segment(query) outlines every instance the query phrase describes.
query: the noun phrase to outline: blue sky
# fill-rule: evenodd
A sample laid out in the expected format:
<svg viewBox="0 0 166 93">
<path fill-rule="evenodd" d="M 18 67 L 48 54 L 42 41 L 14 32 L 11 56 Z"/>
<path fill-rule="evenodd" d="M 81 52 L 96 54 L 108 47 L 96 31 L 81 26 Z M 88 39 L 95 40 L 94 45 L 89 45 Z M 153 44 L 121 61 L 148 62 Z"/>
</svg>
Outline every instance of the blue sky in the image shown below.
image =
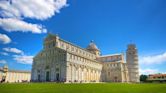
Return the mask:
<svg viewBox="0 0 166 93">
<path fill-rule="evenodd" d="M 47 0 L 50 2 L 45 2 L 45 0 L 37 0 L 39 1 L 30 0 L 27 4 L 26 0 L 20 0 L 22 1 L 14 0 L 4 0 L 0 2 L 0 67 L 7 63 L 10 69 L 31 70 L 31 65 L 32 59 L 42 48 L 43 39 L 47 34 L 49 32 L 57 34 L 62 38 L 80 46 L 85 48 L 89 43 L 92 39 L 100 49 L 103 55 L 107 54 L 111 54 L 125 52 L 127 47 L 127 44 L 131 43 L 135 43 L 137 46 L 139 54 L 140 71 L 145 74 L 152 73 L 166 73 L 166 46 L 165 42 L 166 38 L 166 1 L 164 0 L 96 0 L 58 0 L 59 3 L 53 0 Z"/>
</svg>

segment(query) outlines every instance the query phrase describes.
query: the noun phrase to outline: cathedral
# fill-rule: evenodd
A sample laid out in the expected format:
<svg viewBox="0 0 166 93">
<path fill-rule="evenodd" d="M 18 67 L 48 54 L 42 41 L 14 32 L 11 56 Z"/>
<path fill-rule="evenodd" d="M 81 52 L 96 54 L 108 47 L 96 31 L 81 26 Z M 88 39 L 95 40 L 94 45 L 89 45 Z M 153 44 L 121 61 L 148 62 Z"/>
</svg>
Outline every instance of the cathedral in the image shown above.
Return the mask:
<svg viewBox="0 0 166 93">
<path fill-rule="evenodd" d="M 55 82 L 76 83 L 81 83 L 102 82 L 139 82 L 139 73 L 138 58 L 137 49 L 135 45 L 136 44 L 129 44 L 127 47 L 126 54 L 122 53 L 117 54 L 105 55 L 101 55 L 100 50 L 92 40 L 87 47 L 88 48 L 82 48 L 65 40 L 61 39 L 58 35 L 56 35 L 49 33 L 44 40 L 43 47 L 43 49 L 33 58 L 33 62 L 31 74 L 31 81 L 34 82 Z"/>
</svg>

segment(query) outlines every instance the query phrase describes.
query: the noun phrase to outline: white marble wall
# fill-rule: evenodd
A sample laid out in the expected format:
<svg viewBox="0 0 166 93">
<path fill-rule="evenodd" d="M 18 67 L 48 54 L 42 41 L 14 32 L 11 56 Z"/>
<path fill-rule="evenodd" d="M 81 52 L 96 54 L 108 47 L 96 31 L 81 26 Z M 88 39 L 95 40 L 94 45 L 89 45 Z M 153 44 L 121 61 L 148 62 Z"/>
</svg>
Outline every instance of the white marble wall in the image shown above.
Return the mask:
<svg viewBox="0 0 166 93">
<path fill-rule="evenodd" d="M 102 80 L 104 82 L 128 82 L 128 71 L 126 65 L 126 63 L 120 62 L 106 62 L 108 63 L 104 63 L 103 67 L 103 71 L 102 75 L 103 73 L 102 77 L 103 75 Z"/>
<path fill-rule="evenodd" d="M 77 64 L 76 64 L 69 62 L 68 66 L 67 67 L 67 81 L 65 82 L 99 82 L 100 80 L 101 69 L 90 68 L 90 67 Z"/>
<path fill-rule="evenodd" d="M 25 81 L 30 82 L 31 73 L 30 72 L 26 72 L 14 71 L 9 71 L 6 73 L 6 77 L 5 82 L 20 82 Z"/>
</svg>

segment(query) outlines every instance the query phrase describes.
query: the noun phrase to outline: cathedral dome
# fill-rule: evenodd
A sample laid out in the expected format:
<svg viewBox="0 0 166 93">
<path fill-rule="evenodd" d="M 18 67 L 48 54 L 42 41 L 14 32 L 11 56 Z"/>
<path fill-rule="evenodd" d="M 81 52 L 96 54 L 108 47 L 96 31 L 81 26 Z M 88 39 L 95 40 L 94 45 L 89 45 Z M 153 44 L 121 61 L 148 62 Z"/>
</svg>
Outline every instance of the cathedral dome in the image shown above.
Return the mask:
<svg viewBox="0 0 166 93">
<path fill-rule="evenodd" d="M 96 45 L 93 41 L 94 40 L 92 40 L 86 49 L 88 50 L 92 50 L 90 51 L 94 50 L 97 51 L 95 50 L 99 51 L 98 47 Z"/>
</svg>

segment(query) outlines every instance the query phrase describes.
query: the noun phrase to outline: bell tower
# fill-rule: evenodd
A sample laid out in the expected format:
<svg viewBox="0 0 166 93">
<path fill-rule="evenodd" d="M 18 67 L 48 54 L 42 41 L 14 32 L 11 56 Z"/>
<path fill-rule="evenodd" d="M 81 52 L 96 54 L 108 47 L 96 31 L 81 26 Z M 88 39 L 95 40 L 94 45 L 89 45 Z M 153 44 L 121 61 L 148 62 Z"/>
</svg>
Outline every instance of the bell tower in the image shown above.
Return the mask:
<svg viewBox="0 0 166 93">
<path fill-rule="evenodd" d="M 139 69 L 138 58 L 138 54 L 137 49 L 135 44 L 129 44 L 127 49 L 126 52 L 126 60 L 128 69 L 129 77 L 129 81 L 132 82 L 139 82 Z"/>
</svg>

